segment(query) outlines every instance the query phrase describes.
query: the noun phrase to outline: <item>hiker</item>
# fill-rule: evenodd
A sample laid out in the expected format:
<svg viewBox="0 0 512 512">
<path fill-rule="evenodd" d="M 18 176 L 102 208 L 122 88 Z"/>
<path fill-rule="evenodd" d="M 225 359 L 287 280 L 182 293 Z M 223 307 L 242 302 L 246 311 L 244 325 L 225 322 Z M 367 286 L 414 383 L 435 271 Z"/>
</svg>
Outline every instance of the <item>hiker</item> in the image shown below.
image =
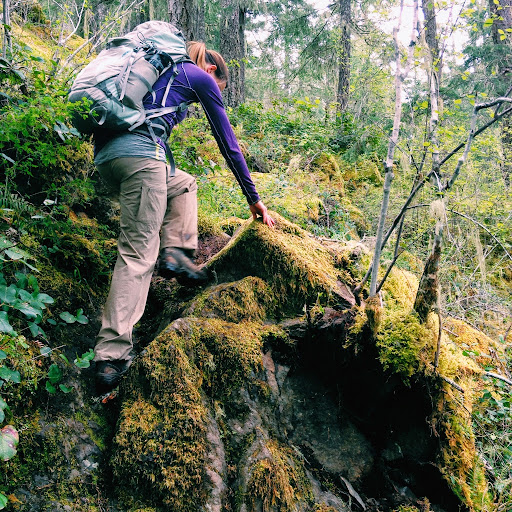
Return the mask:
<svg viewBox="0 0 512 512">
<path fill-rule="evenodd" d="M 106 392 L 115 387 L 130 364 L 132 347 L 132 330 L 143 314 L 154 267 L 159 255 L 158 273 L 167 278 L 176 277 L 179 282 L 187 286 L 202 285 L 208 280 L 207 270 L 194 264 L 194 254 L 197 247 L 197 185 L 194 177 L 178 169 L 172 169 L 166 154 L 166 141 L 174 126 L 185 118 L 187 105 L 197 101 L 203 107 L 220 150 L 248 202 L 253 218 L 261 217 L 264 224 L 272 228 L 274 222 L 257 192 L 223 105 L 221 93 L 228 81 L 228 71 L 224 59 L 217 52 L 206 49 L 204 43 L 189 42 L 188 53 L 192 62 L 187 61 L 177 64 L 175 77 L 172 81 L 172 67 L 162 74 L 144 99 L 144 109 L 150 114 L 155 105 L 182 106 L 178 110 L 155 119 L 150 128 L 144 124 L 133 132 L 96 132 L 94 137 L 95 145 L 95 162 L 102 178 L 118 192 L 121 206 L 120 233 L 118 243 L 118 256 L 113 273 L 110 290 L 104 309 L 101 329 L 97 337 L 95 350 L 96 372 L 96 385 L 99 392 Z"/>
</svg>

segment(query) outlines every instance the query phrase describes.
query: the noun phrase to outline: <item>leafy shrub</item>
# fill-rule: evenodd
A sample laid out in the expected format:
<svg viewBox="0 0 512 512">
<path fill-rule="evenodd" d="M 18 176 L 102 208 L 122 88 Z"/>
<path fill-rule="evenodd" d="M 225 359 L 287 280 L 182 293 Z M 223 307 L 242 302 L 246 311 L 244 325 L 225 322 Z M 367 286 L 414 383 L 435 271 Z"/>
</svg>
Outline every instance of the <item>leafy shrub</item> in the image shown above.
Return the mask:
<svg viewBox="0 0 512 512">
<path fill-rule="evenodd" d="M 0 178 L 12 191 L 31 198 L 32 203 L 41 204 L 49 197 L 69 202 L 73 197 L 76 203 L 90 195 L 90 186 L 86 180 L 92 171 L 92 148 L 69 123 L 71 115 L 71 107 L 66 101 L 68 83 L 47 74 L 42 59 L 33 57 L 29 48 L 18 48 L 18 58 L 0 68 L 0 85 L 10 91 L 12 95 L 6 98 L 0 108 Z M 30 74 L 25 75 L 27 68 Z"/>
</svg>

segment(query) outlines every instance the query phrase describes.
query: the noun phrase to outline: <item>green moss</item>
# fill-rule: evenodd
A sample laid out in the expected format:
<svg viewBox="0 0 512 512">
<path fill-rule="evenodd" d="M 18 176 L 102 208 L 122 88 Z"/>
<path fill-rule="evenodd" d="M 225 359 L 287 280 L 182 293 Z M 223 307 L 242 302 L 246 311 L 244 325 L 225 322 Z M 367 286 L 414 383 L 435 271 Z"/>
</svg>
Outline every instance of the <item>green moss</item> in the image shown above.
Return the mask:
<svg viewBox="0 0 512 512">
<path fill-rule="evenodd" d="M 53 502 L 71 506 L 72 510 L 79 512 L 92 512 L 97 510 L 97 496 L 95 491 L 97 483 L 97 475 L 93 472 L 87 476 L 83 474 L 83 468 L 78 467 L 73 441 L 81 432 L 86 430 L 85 425 L 61 416 L 52 419 L 52 423 L 47 423 L 36 410 L 23 418 L 17 418 L 17 426 L 20 431 L 20 442 L 17 456 L 5 463 L 4 482 L 0 489 L 4 492 L 9 493 L 21 488 L 27 489 L 40 497 L 44 497 L 44 504 L 40 507 L 41 512 L 52 512 L 56 509 Z M 48 476 L 48 484 L 39 489 L 32 489 L 34 476 Z M 13 495 L 19 503 L 24 503 L 24 495 Z M 19 505 L 19 510 L 24 510 L 23 505 Z"/>
<path fill-rule="evenodd" d="M 339 512 L 338 510 L 331 506 L 327 506 L 327 505 L 323 503 L 321 504 L 315 504 L 314 509 L 313 507 L 313 512 Z"/>
<path fill-rule="evenodd" d="M 336 303 L 336 294 L 340 272 L 335 268 L 333 255 L 324 247 L 309 236 L 307 232 L 274 213 L 276 227 L 271 229 L 259 222 L 247 222 L 226 247 L 210 261 L 209 265 L 222 279 L 227 281 L 236 276 L 250 275 L 259 277 L 271 286 L 282 311 L 300 311 L 306 303 L 314 303 L 319 295 L 325 297 L 325 303 Z"/>
<path fill-rule="evenodd" d="M 394 267 L 385 282 L 383 288 L 383 294 L 387 309 L 402 310 L 408 311 L 412 309 L 415 300 L 419 282 L 415 275 L 408 271 Z"/>
<path fill-rule="evenodd" d="M 207 215 L 202 211 L 198 211 L 198 233 L 200 238 L 203 238 L 207 236 L 217 236 L 222 234 L 223 230 L 219 222 L 215 219 Z"/>
<path fill-rule="evenodd" d="M 434 341 L 434 333 L 424 325 L 420 323 L 416 313 L 406 313 L 400 311 L 386 315 L 386 316 L 376 338 L 376 343 L 379 350 L 379 358 L 384 368 L 389 370 L 402 376 L 404 382 L 408 382 L 413 375 L 417 372 L 420 367 L 421 359 L 420 354 L 426 345 L 432 345 Z"/>
<path fill-rule="evenodd" d="M 255 277 L 248 277 L 233 283 L 222 284 L 206 290 L 195 299 L 184 316 L 198 316 L 212 318 L 219 318 L 231 322 L 239 322 L 243 320 L 252 321 L 262 321 L 275 310 L 276 306 L 272 291 L 262 279 Z"/>
<path fill-rule="evenodd" d="M 0 350 L 4 351 L 7 356 L 5 360 L 0 361 L 0 366 L 5 366 L 20 373 L 20 383 L 13 383 L 8 381 L 1 387 L 1 395 L 7 402 L 15 415 L 19 412 L 23 412 L 30 408 L 36 398 L 38 389 L 40 382 L 45 376 L 46 370 L 41 359 L 36 358 L 40 355 L 39 348 L 22 336 L 18 336 L 14 337 L 6 334 L 0 334 Z"/>
<path fill-rule="evenodd" d="M 289 512 L 296 509 L 297 502 L 309 502 L 313 499 L 311 485 L 307 478 L 303 463 L 296 458 L 291 448 L 281 445 L 275 441 L 269 441 L 264 448 L 268 455 L 254 463 L 250 470 L 251 474 L 247 488 L 246 503 L 254 510 L 257 503 L 261 503 L 263 511 Z"/>
<path fill-rule="evenodd" d="M 224 232 L 230 236 L 233 236 L 237 229 L 241 227 L 246 221 L 237 217 L 229 217 L 228 219 L 224 219 L 220 224 L 221 228 Z"/>
<path fill-rule="evenodd" d="M 120 486 L 136 489 L 134 495 L 152 505 L 163 504 L 172 510 L 197 511 L 205 501 L 205 461 L 207 445 L 206 434 L 208 411 L 206 405 L 207 397 L 228 406 L 236 401 L 236 393 L 241 386 L 257 380 L 256 375 L 262 368 L 261 357 L 262 337 L 267 328 L 251 322 L 231 323 L 216 319 L 186 318 L 175 322 L 149 345 L 142 356 L 135 362 L 123 386 L 127 396 L 132 397 L 123 404 L 114 443 L 113 470 Z"/>
</svg>

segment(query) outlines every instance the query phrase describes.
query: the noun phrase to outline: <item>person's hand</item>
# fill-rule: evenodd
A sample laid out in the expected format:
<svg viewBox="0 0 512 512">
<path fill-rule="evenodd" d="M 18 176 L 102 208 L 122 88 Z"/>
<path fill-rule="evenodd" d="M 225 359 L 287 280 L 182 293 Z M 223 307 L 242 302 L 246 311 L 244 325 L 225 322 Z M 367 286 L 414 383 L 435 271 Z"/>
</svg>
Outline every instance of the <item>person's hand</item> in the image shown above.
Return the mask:
<svg viewBox="0 0 512 512">
<path fill-rule="evenodd" d="M 257 219 L 261 215 L 263 223 L 272 228 L 275 224 L 275 222 L 271 216 L 269 215 L 266 207 L 261 200 L 256 203 L 250 206 L 250 210 L 253 216 L 253 219 Z"/>
</svg>

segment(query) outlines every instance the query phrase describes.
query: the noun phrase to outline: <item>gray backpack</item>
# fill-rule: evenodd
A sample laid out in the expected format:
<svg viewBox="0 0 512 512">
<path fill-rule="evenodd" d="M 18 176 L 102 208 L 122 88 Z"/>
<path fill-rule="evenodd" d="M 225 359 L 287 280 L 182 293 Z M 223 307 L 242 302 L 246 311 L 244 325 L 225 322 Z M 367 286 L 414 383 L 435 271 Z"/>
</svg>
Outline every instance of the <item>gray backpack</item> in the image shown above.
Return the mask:
<svg viewBox="0 0 512 512">
<path fill-rule="evenodd" d="M 145 123 L 151 126 L 150 119 L 169 113 L 186 109 L 187 104 L 170 107 L 164 106 L 168 91 L 174 77 L 177 73 L 176 64 L 185 61 L 191 61 L 187 54 L 184 37 L 172 24 L 160 21 L 149 21 L 138 26 L 132 31 L 124 36 L 111 39 L 104 50 L 78 74 L 70 90 L 68 98 L 70 103 L 81 103 L 72 115 L 72 124 L 79 131 L 88 135 L 99 129 L 104 129 L 116 131 L 133 130 Z M 147 93 L 152 91 L 152 87 L 160 75 L 172 67 L 174 71 L 163 98 L 161 107 L 147 114 L 144 110 L 142 100 Z"/>
</svg>

